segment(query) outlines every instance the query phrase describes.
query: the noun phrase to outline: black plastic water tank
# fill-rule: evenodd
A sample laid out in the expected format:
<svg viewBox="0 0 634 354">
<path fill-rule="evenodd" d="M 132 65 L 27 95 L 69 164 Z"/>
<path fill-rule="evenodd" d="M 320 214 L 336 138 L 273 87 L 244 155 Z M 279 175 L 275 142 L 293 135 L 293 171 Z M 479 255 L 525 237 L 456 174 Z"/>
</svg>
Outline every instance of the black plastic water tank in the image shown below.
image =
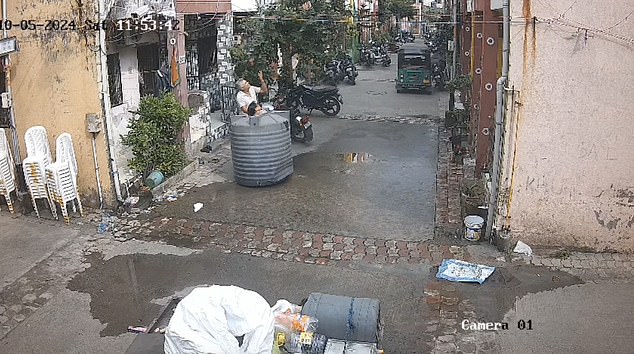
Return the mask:
<svg viewBox="0 0 634 354">
<path fill-rule="evenodd" d="M 238 116 L 233 117 L 230 127 L 230 131 L 233 167 L 235 180 L 238 184 L 251 187 L 258 186 L 266 186 L 276 184 L 282 181 L 294 172 L 288 116 L 275 112 L 269 112 L 256 117 Z"/>
</svg>

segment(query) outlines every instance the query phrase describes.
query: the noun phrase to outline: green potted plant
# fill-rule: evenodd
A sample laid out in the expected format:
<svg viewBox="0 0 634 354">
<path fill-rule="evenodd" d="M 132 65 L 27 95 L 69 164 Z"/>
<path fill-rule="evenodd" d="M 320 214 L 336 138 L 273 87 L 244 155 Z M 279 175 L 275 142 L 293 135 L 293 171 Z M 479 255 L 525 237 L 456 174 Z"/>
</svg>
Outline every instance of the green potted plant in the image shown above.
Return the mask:
<svg viewBox="0 0 634 354">
<path fill-rule="evenodd" d="M 183 142 L 181 135 L 184 126 L 192 113 L 190 109 L 183 107 L 176 97 L 171 92 L 158 97 L 149 96 L 142 98 L 138 110 L 132 113 L 135 114 L 128 124 L 129 131 L 127 135 L 121 137 L 124 145 L 131 148 L 133 156 L 128 162 L 130 168 L 136 172 L 142 174 L 144 179 L 156 171 L 166 178 L 172 176 L 183 169 L 187 161 Z"/>
</svg>

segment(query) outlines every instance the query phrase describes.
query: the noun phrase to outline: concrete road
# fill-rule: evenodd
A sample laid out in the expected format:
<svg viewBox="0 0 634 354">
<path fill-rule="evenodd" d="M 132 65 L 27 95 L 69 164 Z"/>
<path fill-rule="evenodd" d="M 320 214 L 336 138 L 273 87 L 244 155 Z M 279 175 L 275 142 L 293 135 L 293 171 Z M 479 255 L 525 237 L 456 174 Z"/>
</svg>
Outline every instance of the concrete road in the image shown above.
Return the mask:
<svg viewBox="0 0 634 354">
<path fill-rule="evenodd" d="M 389 122 L 372 122 L 330 118 L 314 112 L 313 117 L 315 140 L 309 145 L 293 143 L 295 172 L 288 181 L 279 185 L 265 188 L 245 188 L 234 183 L 231 163 L 219 173 L 223 183 L 214 183 L 195 189 L 175 202 L 154 210 L 161 215 L 176 217 L 189 217 L 192 204 L 202 202 L 205 206 L 195 217 L 200 219 L 281 228 L 318 233 L 335 233 L 348 236 L 361 236 L 381 239 L 428 240 L 433 238 L 438 140 L 439 100 L 446 100 L 446 95 L 396 94 L 393 79 L 396 68 L 395 64 L 387 68 L 379 66 L 361 71 L 357 85 L 339 84 L 345 103 L 341 114 L 355 116 L 405 117 L 415 115 L 433 118 L 425 124 L 408 124 Z M 353 153 L 358 154 L 357 163 L 346 162 L 346 157 Z"/>
<path fill-rule="evenodd" d="M 632 353 L 634 349 L 634 284 L 611 284 L 585 284 L 556 289 L 525 296 L 517 300 L 513 309 L 504 318 L 510 325 L 510 330 L 500 332 L 496 340 L 502 353 Z M 518 325 L 520 320 L 531 324 L 532 330 L 519 330 Z"/>
<path fill-rule="evenodd" d="M 197 219 L 273 227 L 318 233 L 335 233 L 348 236 L 361 236 L 381 239 L 424 240 L 432 238 L 435 207 L 435 179 L 437 159 L 437 128 L 433 126 L 367 122 L 316 118 L 314 125 L 317 142 L 309 147 L 299 145 L 294 159 L 295 173 L 286 183 L 264 188 L 246 188 L 233 183 L 233 165 L 227 164 L 219 174 L 227 181 L 193 189 L 178 201 L 159 207 L 154 211 L 160 215 L 189 218 L 191 205 L 200 201 L 206 206 L 195 215 Z M 346 161 L 346 154 L 359 153 L 356 163 Z"/>
<path fill-rule="evenodd" d="M 377 65 L 370 68 L 363 66 L 359 66 L 359 75 L 355 86 L 344 83 L 339 85 L 344 101 L 341 113 L 343 115 L 378 116 L 382 117 L 399 116 L 420 116 L 425 115 L 438 116 L 438 99 L 447 99 L 447 93 L 443 94 L 436 91 L 431 95 L 415 92 L 415 91 L 396 94 L 395 81 L 397 74 L 397 61 L 396 55 L 392 54 L 392 63 L 390 67 L 384 67 Z"/>
<path fill-rule="evenodd" d="M 33 218 L 19 217 L 16 215 L 9 216 L 8 213 L 3 213 L 4 216 L 0 218 L 0 250 L 4 250 L 0 259 L 0 289 L 4 288 L 4 286 L 12 283 L 22 276 L 33 266 L 49 256 L 64 245 L 64 244 L 77 235 L 77 232 L 68 232 L 68 230 L 54 229 L 49 230 L 42 225 L 50 224 L 50 222 Z"/>
</svg>

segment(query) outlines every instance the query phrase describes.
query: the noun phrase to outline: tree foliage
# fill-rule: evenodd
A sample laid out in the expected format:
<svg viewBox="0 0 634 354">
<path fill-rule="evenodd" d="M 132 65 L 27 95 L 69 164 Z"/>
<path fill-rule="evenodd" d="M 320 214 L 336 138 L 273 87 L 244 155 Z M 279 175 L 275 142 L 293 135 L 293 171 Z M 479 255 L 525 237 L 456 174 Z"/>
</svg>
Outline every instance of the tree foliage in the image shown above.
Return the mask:
<svg viewBox="0 0 634 354">
<path fill-rule="evenodd" d="M 387 0 L 382 2 L 384 7 L 384 11 L 386 15 L 396 17 L 397 21 L 401 19 L 406 17 L 410 18 L 414 17 L 416 13 L 413 6 L 416 0 Z"/>
<path fill-rule="evenodd" d="M 292 72 L 291 59 L 294 55 L 298 55 L 299 61 L 297 70 L 299 75 L 306 77 L 311 73 L 319 75 L 322 71 L 324 64 L 337 55 L 344 42 L 347 31 L 346 19 L 350 14 L 346 8 L 343 0 L 321 1 L 312 2 L 304 0 L 282 0 L 262 8 L 258 16 L 245 19 L 239 24 L 246 39 L 245 43 L 238 47 L 232 49 L 231 53 L 235 63 L 235 71 L 236 75 L 247 79 L 257 77 L 257 71 L 263 71 L 267 79 L 271 78 L 274 72 L 272 63 L 278 63 L 278 47 L 281 53 L 283 65 L 280 69 L 280 80 L 282 85 L 289 85 L 292 81 Z"/>
</svg>

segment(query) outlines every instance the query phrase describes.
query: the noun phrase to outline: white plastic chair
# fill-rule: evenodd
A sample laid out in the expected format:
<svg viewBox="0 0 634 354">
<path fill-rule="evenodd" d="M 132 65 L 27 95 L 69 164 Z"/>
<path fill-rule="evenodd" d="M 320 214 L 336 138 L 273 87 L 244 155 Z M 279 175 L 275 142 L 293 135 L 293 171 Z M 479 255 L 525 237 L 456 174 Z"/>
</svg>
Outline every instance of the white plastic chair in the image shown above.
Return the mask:
<svg viewBox="0 0 634 354">
<path fill-rule="evenodd" d="M 47 185 L 50 199 L 55 203 L 59 203 L 65 222 L 70 222 L 66 206 L 68 202 L 72 202 L 73 211 L 77 213 L 77 207 L 79 207 L 80 215 L 83 215 L 83 208 L 80 201 L 77 185 L 77 174 L 78 170 L 71 135 L 67 133 L 62 133 L 56 140 L 56 162 L 49 165 L 46 168 Z"/>
<path fill-rule="evenodd" d="M 35 126 L 28 129 L 25 134 L 25 142 L 28 156 L 23 162 L 23 169 L 26 182 L 28 188 L 31 196 L 33 206 L 39 219 L 40 216 L 36 201 L 38 199 L 47 199 L 53 217 L 57 219 L 57 214 L 55 206 L 51 199 L 47 190 L 46 173 L 46 167 L 51 164 L 52 160 L 47 133 L 44 127 L 40 126 Z"/>
<path fill-rule="evenodd" d="M 11 193 L 15 191 L 16 187 L 15 178 L 15 172 L 13 162 L 12 154 L 6 137 L 5 130 L 0 128 L 0 195 L 4 196 L 10 212 L 14 214 L 13 202 L 12 204 Z"/>
</svg>

